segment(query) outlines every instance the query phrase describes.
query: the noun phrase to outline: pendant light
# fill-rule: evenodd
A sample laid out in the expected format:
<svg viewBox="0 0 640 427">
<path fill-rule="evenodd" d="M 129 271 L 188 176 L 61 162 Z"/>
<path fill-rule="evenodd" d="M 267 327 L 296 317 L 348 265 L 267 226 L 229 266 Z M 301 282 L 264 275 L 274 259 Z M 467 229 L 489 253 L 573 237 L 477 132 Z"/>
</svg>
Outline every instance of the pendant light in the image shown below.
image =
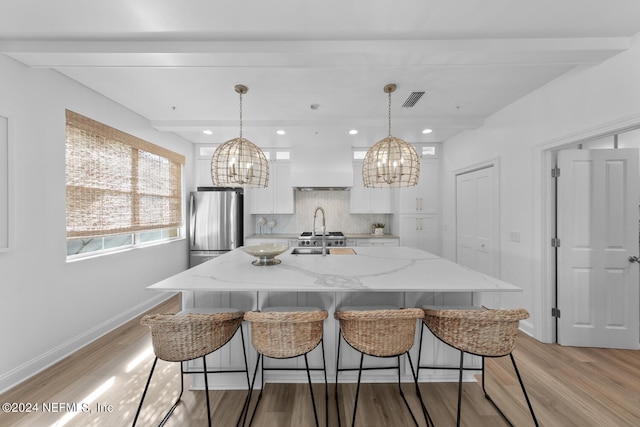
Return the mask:
<svg viewBox="0 0 640 427">
<path fill-rule="evenodd" d="M 420 171 L 420 165 L 418 156 L 413 146 L 402 140 L 391 135 L 391 94 L 396 88 L 396 84 L 386 84 L 383 91 L 388 94 L 388 136 L 374 144 L 367 152 L 363 162 L 362 175 L 364 187 L 407 187 L 417 185 Z"/>
<path fill-rule="evenodd" d="M 248 89 L 245 85 L 235 85 L 235 91 L 240 95 L 240 131 L 239 138 L 235 138 L 224 143 L 217 147 L 211 159 L 211 175 L 214 186 L 244 187 L 267 187 L 269 178 L 269 166 L 265 155 L 260 148 L 242 136 L 242 96 L 247 93 Z"/>
</svg>

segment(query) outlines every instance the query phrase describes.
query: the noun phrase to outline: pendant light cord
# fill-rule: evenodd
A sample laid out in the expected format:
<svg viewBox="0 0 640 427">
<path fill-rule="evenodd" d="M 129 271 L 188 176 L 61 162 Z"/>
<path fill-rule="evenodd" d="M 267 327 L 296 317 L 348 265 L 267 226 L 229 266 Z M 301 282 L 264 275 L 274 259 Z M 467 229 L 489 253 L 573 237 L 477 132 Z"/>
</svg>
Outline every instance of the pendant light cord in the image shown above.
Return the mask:
<svg viewBox="0 0 640 427">
<path fill-rule="evenodd" d="M 389 91 L 388 94 L 388 136 L 391 137 L 391 91 Z"/>
<path fill-rule="evenodd" d="M 243 118 L 242 99 L 242 97 L 243 95 L 241 91 L 239 94 L 239 107 L 240 127 L 240 140 L 242 140 L 242 130 Z"/>
</svg>

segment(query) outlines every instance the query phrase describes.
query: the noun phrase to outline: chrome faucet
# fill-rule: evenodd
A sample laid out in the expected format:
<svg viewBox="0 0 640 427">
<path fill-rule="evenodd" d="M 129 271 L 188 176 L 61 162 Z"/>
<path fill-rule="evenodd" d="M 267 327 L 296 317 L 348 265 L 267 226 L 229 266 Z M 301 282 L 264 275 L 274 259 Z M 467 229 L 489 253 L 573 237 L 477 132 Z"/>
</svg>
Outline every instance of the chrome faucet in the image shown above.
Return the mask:
<svg viewBox="0 0 640 427">
<path fill-rule="evenodd" d="M 313 234 L 315 237 L 316 233 L 316 217 L 319 210 L 322 214 L 322 229 L 321 227 L 322 236 L 321 234 L 322 240 L 322 256 L 326 255 L 326 217 L 324 209 L 321 207 L 317 207 L 314 213 L 313 222 Z"/>
</svg>

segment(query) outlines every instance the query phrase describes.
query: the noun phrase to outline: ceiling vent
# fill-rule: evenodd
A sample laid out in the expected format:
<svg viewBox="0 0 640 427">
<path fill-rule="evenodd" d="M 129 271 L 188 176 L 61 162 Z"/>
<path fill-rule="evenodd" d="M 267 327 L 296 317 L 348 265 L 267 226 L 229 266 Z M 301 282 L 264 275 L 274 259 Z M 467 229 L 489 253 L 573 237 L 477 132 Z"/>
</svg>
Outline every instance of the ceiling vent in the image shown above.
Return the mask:
<svg viewBox="0 0 640 427">
<path fill-rule="evenodd" d="M 416 104 L 421 98 L 425 93 L 424 91 L 415 91 L 410 93 L 408 97 L 402 105 L 402 107 L 408 108 L 410 107 L 414 107 Z"/>
</svg>

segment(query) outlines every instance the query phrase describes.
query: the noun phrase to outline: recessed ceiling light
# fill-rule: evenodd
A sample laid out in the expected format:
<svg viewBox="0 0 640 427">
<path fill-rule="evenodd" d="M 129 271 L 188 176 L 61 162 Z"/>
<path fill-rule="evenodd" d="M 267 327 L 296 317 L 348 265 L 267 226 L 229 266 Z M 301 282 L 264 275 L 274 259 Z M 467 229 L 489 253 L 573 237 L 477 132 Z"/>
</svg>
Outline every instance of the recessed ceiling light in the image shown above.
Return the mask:
<svg viewBox="0 0 640 427">
<path fill-rule="evenodd" d="M 427 129 L 429 128 L 425 129 L 421 132 L 424 134 L 428 134 L 432 132 L 432 129 Z"/>
<path fill-rule="evenodd" d="M 355 129 L 353 129 L 349 131 L 350 136 L 351 135 L 354 135 L 358 133 L 359 132 Z"/>
<path fill-rule="evenodd" d="M 207 135 L 212 135 L 213 132 L 210 130 L 203 130 L 202 132 Z"/>
<path fill-rule="evenodd" d="M 278 130 L 275 132 L 279 135 L 284 135 L 286 132 L 283 130 Z"/>
</svg>

